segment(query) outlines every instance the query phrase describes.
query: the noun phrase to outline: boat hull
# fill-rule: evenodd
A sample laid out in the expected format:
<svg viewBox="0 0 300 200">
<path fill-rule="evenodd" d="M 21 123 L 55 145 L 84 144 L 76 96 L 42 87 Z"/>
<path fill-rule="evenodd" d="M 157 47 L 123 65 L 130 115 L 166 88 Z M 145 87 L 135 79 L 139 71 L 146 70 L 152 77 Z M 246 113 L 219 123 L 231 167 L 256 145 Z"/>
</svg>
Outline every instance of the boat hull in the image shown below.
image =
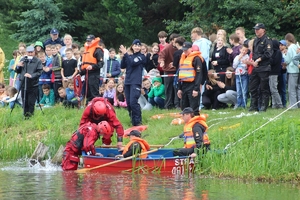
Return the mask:
<svg viewBox="0 0 300 200">
<path fill-rule="evenodd" d="M 118 172 L 125 172 L 150 173 L 157 173 L 182 175 L 193 172 L 194 166 L 194 159 L 187 156 L 173 157 L 173 149 L 159 149 L 159 150 L 148 155 L 146 159 L 135 158 L 131 160 L 128 160 L 114 164 L 104 167 L 93 170 L 93 172 L 106 172 L 111 173 Z M 104 157 L 95 156 L 91 156 L 87 155 L 83 152 L 82 159 L 83 157 L 83 168 L 91 168 L 112 162 L 118 160 L 117 158 L 113 157 L 106 157 L 109 156 L 118 155 L 119 153 L 117 149 L 96 148 L 96 152 L 103 154 Z"/>
</svg>

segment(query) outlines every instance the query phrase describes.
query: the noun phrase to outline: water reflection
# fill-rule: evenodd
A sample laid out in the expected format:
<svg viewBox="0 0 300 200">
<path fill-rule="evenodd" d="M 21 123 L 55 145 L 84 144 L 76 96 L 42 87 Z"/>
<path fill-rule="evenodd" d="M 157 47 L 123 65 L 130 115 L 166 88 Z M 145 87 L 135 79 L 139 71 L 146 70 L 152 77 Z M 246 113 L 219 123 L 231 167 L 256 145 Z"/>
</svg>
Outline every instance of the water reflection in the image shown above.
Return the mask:
<svg viewBox="0 0 300 200">
<path fill-rule="evenodd" d="M 148 174 L 139 175 L 135 174 L 103 174 L 97 173 L 77 174 L 73 172 L 62 172 L 63 182 L 63 189 L 66 199 L 72 199 L 76 198 L 83 199 L 101 199 L 105 200 L 126 199 L 159 199 L 180 199 L 207 199 L 204 194 L 205 198 L 197 198 L 195 194 L 194 180 L 185 178 L 185 177 L 164 176 Z"/>
<path fill-rule="evenodd" d="M 4 166 L 0 164 L 0 199 L 79 199 L 90 200 L 94 199 L 109 200 L 125 200 L 129 199 L 140 200 L 170 200 L 190 200 L 239 199 L 299 199 L 300 193 L 300 186 L 289 184 L 271 184 L 251 182 L 245 182 L 233 180 L 207 179 L 202 179 L 198 176 L 186 177 L 169 175 L 171 176 L 152 174 L 113 174 L 97 173 L 77 174 L 74 172 L 64 172 L 58 167 L 48 166 L 31 168 L 25 165 L 17 165 L 20 163 L 9 163 Z"/>
</svg>

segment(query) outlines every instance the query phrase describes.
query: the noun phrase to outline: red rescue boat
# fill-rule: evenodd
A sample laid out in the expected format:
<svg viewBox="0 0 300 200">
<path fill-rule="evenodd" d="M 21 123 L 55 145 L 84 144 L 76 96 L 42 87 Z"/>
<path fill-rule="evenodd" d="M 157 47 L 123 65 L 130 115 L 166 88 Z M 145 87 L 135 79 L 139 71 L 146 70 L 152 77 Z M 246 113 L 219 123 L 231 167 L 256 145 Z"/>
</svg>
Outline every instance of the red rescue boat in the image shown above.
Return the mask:
<svg viewBox="0 0 300 200">
<path fill-rule="evenodd" d="M 93 170 L 93 172 L 107 172 L 111 173 L 118 172 L 131 172 L 142 173 L 159 173 L 166 174 L 183 175 L 194 171 L 194 159 L 187 156 L 175 157 L 173 155 L 173 149 L 159 149 L 158 151 L 148 154 L 148 157 L 146 159 L 134 158 L 132 160 L 128 160 Z M 96 153 L 101 153 L 104 157 L 95 156 L 91 156 L 84 153 L 86 152 L 82 152 L 83 164 L 83 168 L 92 168 L 118 160 L 118 158 L 112 157 L 108 157 L 120 154 L 116 148 L 96 148 Z"/>
</svg>

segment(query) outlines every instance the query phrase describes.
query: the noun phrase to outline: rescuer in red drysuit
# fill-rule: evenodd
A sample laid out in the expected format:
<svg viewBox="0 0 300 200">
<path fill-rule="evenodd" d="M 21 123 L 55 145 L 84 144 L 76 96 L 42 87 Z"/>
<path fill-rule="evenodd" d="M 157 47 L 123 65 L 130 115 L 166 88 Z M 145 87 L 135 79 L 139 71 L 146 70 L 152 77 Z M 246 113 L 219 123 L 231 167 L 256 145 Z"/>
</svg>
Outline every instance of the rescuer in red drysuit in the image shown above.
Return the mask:
<svg viewBox="0 0 300 200">
<path fill-rule="evenodd" d="M 103 139 L 104 138 L 110 138 L 113 133 L 112 129 L 108 122 L 106 121 L 101 121 L 98 125 L 93 123 L 89 122 L 83 125 L 77 130 L 74 132 L 71 138 L 67 143 L 63 153 L 62 166 L 63 170 L 77 170 L 78 165 L 79 161 L 79 155 L 81 155 L 82 151 L 84 151 L 89 155 L 97 155 L 95 149 L 94 144 L 98 139 L 101 135 Z M 101 154 L 97 154 L 100 155 L 101 157 Z"/>
<path fill-rule="evenodd" d="M 124 131 L 124 129 L 121 123 L 117 117 L 115 111 L 113 107 L 105 98 L 101 97 L 97 97 L 91 100 L 87 106 L 84 111 L 82 115 L 82 117 L 80 121 L 80 126 L 88 122 L 96 123 L 97 124 L 102 121 L 107 121 L 110 125 L 112 128 L 116 129 L 117 137 L 117 146 L 119 150 L 122 146 Z M 102 138 L 102 143 L 106 145 L 111 145 L 112 140 L 110 139 L 112 138 Z"/>
</svg>

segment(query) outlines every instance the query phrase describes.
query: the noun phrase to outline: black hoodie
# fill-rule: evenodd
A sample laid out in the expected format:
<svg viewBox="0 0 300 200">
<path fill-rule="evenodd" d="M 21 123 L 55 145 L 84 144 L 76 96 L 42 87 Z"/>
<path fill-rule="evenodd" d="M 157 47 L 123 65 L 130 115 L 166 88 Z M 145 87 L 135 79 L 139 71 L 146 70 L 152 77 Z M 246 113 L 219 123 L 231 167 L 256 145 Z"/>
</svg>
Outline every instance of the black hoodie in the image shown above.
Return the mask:
<svg viewBox="0 0 300 200">
<path fill-rule="evenodd" d="M 279 42 L 276 40 L 272 40 L 273 46 L 273 53 L 271 59 L 270 57 L 271 70 L 269 74 L 270 75 L 279 75 L 281 70 L 282 54 L 279 48 Z"/>
</svg>

